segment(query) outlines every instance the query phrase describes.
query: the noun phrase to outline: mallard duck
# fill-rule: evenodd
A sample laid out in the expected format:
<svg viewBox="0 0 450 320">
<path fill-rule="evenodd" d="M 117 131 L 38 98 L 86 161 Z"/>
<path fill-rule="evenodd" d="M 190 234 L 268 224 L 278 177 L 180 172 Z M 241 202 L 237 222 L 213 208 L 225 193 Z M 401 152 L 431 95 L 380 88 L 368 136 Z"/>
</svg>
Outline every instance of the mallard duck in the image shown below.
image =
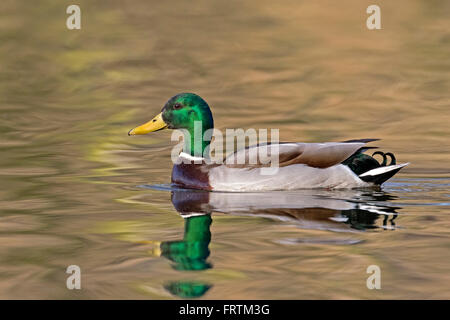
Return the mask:
<svg viewBox="0 0 450 320">
<path fill-rule="evenodd" d="M 171 178 L 174 185 L 185 188 L 219 191 L 237 192 L 323 188 L 333 189 L 370 187 L 380 185 L 390 178 L 409 163 L 396 164 L 395 156 L 391 153 L 376 152 L 370 156 L 363 152 L 374 147 L 367 147 L 366 144 L 379 139 L 361 139 L 338 142 L 312 143 L 288 142 L 282 142 L 275 144 L 260 144 L 242 149 L 229 156 L 221 163 L 210 163 L 208 152 L 210 141 L 203 138 L 207 131 L 214 128 L 214 122 L 210 108 L 206 101 L 196 94 L 190 93 L 182 93 L 176 95 L 168 100 L 161 112 L 148 122 L 129 131 L 127 135 L 140 135 L 165 129 L 180 129 L 184 134 L 184 142 L 183 149 L 174 164 Z M 262 161 L 258 155 L 275 146 L 278 156 L 275 174 L 267 174 L 262 171 L 272 164 Z M 239 159 L 241 155 L 245 157 L 245 163 L 237 164 L 227 160 Z M 374 157 L 377 153 L 384 158 L 381 164 Z M 194 130 L 201 131 L 200 135 Z M 386 164 L 389 157 L 390 163 Z"/>
</svg>

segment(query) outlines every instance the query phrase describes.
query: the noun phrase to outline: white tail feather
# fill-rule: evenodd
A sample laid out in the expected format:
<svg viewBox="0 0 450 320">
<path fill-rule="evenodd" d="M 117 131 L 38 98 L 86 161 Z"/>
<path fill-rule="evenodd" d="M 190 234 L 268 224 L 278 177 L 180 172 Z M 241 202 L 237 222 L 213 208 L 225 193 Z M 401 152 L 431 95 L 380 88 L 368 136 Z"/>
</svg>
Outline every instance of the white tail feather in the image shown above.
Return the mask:
<svg viewBox="0 0 450 320">
<path fill-rule="evenodd" d="M 359 177 L 370 176 L 375 176 L 386 173 L 387 172 L 401 168 L 408 165 L 410 163 L 402 163 L 402 164 L 386 166 L 373 169 L 366 172 L 360 175 L 359 176 Z"/>
</svg>

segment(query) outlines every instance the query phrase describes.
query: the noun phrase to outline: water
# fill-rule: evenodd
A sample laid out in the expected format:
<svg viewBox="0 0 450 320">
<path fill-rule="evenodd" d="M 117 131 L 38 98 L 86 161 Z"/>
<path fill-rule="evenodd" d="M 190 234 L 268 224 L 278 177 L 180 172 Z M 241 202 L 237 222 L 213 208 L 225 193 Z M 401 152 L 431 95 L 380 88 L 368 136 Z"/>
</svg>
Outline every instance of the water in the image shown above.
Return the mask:
<svg viewBox="0 0 450 320">
<path fill-rule="evenodd" d="M 365 1 L 280 1 L 175 2 L 123 1 L 78 1 L 82 11 L 82 30 L 70 31 L 65 28 L 65 5 L 48 0 L 32 6 L 24 1 L 3 0 L 0 6 L 0 209 L 0 298 L 109 298 L 142 299 L 213 298 L 328 299 L 450 298 L 449 215 L 449 140 L 450 3 L 443 1 L 400 1 L 382 3 L 382 31 L 368 31 L 365 27 Z M 279 128 L 281 141 L 338 141 L 356 138 L 382 138 L 373 145 L 395 153 L 399 162 L 412 162 L 378 191 L 306 191 L 247 195 L 199 193 L 170 189 L 170 132 L 160 132 L 142 137 L 127 137 L 127 130 L 153 117 L 170 96 L 183 91 L 197 92 L 211 104 L 217 128 Z M 66 268 L 71 264 L 81 266 L 82 290 L 66 290 Z M 382 290 L 367 290 L 367 266 L 379 265 L 382 275 Z M 212 210 L 212 216 L 201 215 Z"/>
</svg>

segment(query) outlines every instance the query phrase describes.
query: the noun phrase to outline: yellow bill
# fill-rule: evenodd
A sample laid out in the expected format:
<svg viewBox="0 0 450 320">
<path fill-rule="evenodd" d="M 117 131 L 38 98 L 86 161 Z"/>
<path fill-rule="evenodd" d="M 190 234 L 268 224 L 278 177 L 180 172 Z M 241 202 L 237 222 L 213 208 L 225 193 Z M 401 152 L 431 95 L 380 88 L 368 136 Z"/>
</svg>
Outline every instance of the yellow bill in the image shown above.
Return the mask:
<svg viewBox="0 0 450 320">
<path fill-rule="evenodd" d="M 162 113 L 160 113 L 148 122 L 129 131 L 127 135 L 141 135 L 160 130 L 164 129 L 168 126 L 167 125 L 162 118 Z"/>
</svg>

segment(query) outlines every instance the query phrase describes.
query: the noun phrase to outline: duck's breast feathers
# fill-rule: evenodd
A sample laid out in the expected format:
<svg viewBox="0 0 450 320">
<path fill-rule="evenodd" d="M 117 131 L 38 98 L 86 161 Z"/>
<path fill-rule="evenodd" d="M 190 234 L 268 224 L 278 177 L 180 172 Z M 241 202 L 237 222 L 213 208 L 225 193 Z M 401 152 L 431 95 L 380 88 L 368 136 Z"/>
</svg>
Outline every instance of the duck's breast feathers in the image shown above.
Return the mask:
<svg viewBox="0 0 450 320">
<path fill-rule="evenodd" d="M 209 172 L 208 167 L 204 162 L 199 164 L 191 163 L 184 163 L 182 162 L 178 164 L 174 164 L 172 171 L 172 175 L 171 179 L 173 183 L 181 187 L 186 188 L 206 190 L 212 190 L 209 180 Z"/>
<path fill-rule="evenodd" d="M 283 167 L 296 164 L 301 164 L 316 168 L 327 168 L 339 164 L 365 146 L 365 142 L 337 142 L 315 143 L 293 143 L 287 142 L 276 144 L 261 144 L 256 146 L 252 146 L 238 151 L 232 154 L 225 159 L 225 165 L 234 168 L 252 168 L 265 167 L 273 165 L 273 161 L 278 161 L 278 166 Z"/>
</svg>

